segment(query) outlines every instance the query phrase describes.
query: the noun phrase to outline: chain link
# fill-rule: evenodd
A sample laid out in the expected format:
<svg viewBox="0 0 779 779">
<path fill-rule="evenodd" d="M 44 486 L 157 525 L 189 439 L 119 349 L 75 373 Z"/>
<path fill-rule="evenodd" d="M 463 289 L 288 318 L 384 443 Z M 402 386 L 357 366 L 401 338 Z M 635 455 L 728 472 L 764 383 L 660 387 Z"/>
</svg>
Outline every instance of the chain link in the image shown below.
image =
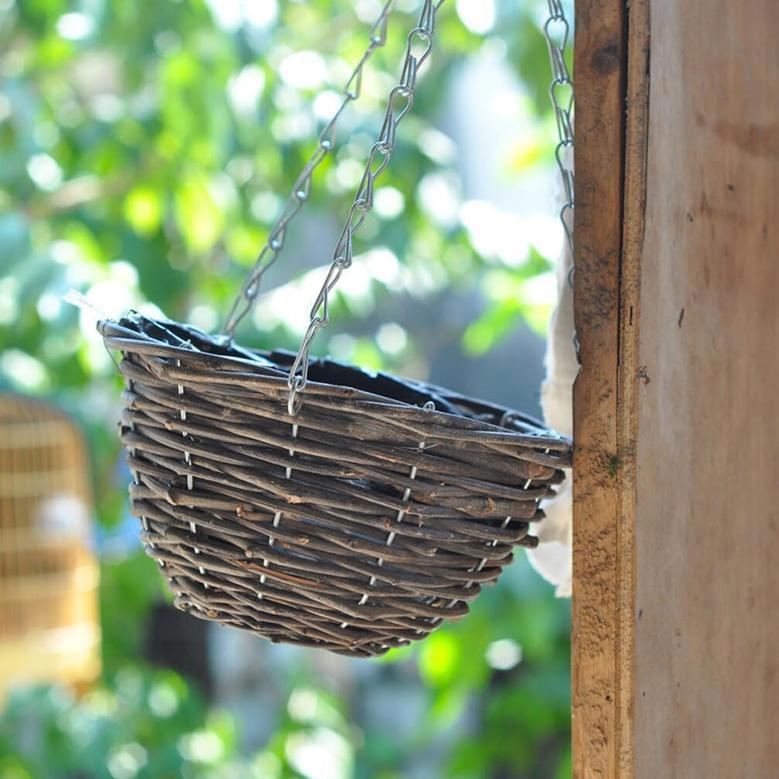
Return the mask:
<svg viewBox="0 0 779 779">
<path fill-rule="evenodd" d="M 288 410 L 293 417 L 301 410 L 299 394 L 307 385 L 311 346 L 318 332 L 328 324 L 330 296 L 345 269 L 352 264 L 352 241 L 373 206 L 374 183 L 388 165 L 395 147 L 397 126 L 412 107 L 418 71 L 431 52 L 437 12 L 445 0 L 424 0 L 418 23 L 408 34 L 400 79 L 390 92 L 380 132 L 371 150 L 344 227 L 335 248 L 330 267 L 310 313 L 310 321 L 288 376 L 289 395 Z M 398 0 L 387 0 L 371 30 L 370 43 L 347 82 L 342 103 L 321 133 L 317 147 L 293 186 L 292 192 L 230 310 L 223 330 L 231 341 L 237 326 L 250 311 L 257 296 L 263 275 L 276 260 L 283 248 L 289 224 L 309 198 L 313 173 L 334 147 L 336 123 L 347 105 L 360 95 L 363 68 L 375 50 L 386 43 L 388 17 Z M 552 75 L 549 91 L 555 117 L 558 141 L 555 148 L 555 157 L 562 183 L 564 200 L 559 215 L 569 250 L 573 252 L 573 232 L 572 217 L 574 206 L 573 131 L 574 85 L 564 56 L 571 32 L 562 0 L 548 0 L 548 14 L 543 30 L 549 53 Z"/>
<path fill-rule="evenodd" d="M 233 339 L 236 328 L 250 311 L 258 294 L 263 275 L 276 261 L 284 246 L 288 226 L 309 199 L 313 174 L 335 146 L 336 124 L 348 104 L 358 99 L 361 91 L 364 67 L 376 49 L 383 47 L 386 42 L 388 19 L 398 0 L 387 0 L 370 31 L 370 43 L 352 72 L 343 89 L 343 99 L 339 107 L 319 135 L 317 147 L 295 182 L 290 195 L 280 216 L 271 228 L 267 241 L 261 250 L 230 309 L 224 327 L 224 332 L 229 340 Z"/>
<path fill-rule="evenodd" d="M 344 227 L 336 245 L 327 275 L 311 310 L 309 324 L 289 374 L 288 381 L 289 388 L 288 409 L 290 415 L 295 416 L 300 410 L 299 394 L 307 385 L 311 345 L 318 332 L 328 324 L 330 295 L 345 269 L 352 264 L 352 243 L 354 235 L 363 223 L 373 204 L 374 183 L 388 165 L 396 142 L 396 131 L 399 124 L 412 107 L 419 69 L 431 53 L 437 11 L 445 0 L 425 0 L 417 24 L 408 34 L 400 79 L 389 93 L 385 114 L 378 137 L 371 150 Z"/>
<path fill-rule="evenodd" d="M 563 204 L 559 215 L 568 248 L 573 253 L 573 227 L 572 220 L 574 205 L 574 164 L 572 151 L 574 145 L 573 122 L 574 98 L 573 84 L 565 58 L 565 52 L 570 36 L 570 25 L 566 17 L 562 0 L 548 0 L 548 15 L 543 28 L 549 54 L 552 71 L 552 80 L 550 84 L 550 95 L 556 122 L 558 141 L 555 150 L 556 161 L 563 187 Z"/>
</svg>

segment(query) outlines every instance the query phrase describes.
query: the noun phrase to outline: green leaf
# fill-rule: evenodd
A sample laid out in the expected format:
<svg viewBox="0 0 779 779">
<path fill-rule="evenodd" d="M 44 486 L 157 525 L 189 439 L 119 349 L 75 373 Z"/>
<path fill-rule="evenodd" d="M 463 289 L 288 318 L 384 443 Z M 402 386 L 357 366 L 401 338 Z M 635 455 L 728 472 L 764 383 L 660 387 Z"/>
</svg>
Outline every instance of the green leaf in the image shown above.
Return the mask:
<svg viewBox="0 0 779 779">
<path fill-rule="evenodd" d="M 224 214 L 214 198 L 210 188 L 208 179 L 201 171 L 190 171 L 175 192 L 175 216 L 177 225 L 186 245 L 191 251 L 202 254 L 212 249 L 221 236 L 225 222 Z"/>
<path fill-rule="evenodd" d="M 250 264 L 254 262 L 265 242 L 267 235 L 264 231 L 247 224 L 240 224 L 229 229 L 226 238 L 226 247 L 230 256 L 242 264 Z"/>
<path fill-rule="evenodd" d="M 480 317 L 468 326 L 463 336 L 463 347 L 468 354 L 475 355 L 483 354 L 488 351 L 518 325 L 521 320 L 526 308 L 518 299 L 507 299 L 494 304 Z"/>
<path fill-rule="evenodd" d="M 419 670 L 424 680 L 431 686 L 440 686 L 449 683 L 457 673 L 461 647 L 455 637 L 448 631 L 439 630 L 429 636 L 421 648 L 419 658 Z"/>
<path fill-rule="evenodd" d="M 137 233 L 142 236 L 150 236 L 159 230 L 163 214 L 163 207 L 160 193 L 155 189 L 149 186 L 138 186 L 131 190 L 126 197 L 124 203 L 124 216 Z"/>
</svg>

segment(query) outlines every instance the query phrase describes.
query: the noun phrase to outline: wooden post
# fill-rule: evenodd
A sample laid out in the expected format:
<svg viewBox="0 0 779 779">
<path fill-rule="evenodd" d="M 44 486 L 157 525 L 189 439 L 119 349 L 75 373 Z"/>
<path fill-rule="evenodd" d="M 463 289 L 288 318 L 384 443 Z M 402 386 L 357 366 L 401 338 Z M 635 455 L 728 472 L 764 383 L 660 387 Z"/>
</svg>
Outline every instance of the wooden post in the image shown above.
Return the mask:
<svg viewBox="0 0 779 779">
<path fill-rule="evenodd" d="M 779 4 L 772 0 L 741 4 L 718 0 L 631 0 L 576 0 L 576 247 L 575 316 L 583 367 L 575 388 L 573 683 L 574 777 L 772 779 L 779 774 L 779 560 L 779 301 L 779 52 Z"/>
</svg>

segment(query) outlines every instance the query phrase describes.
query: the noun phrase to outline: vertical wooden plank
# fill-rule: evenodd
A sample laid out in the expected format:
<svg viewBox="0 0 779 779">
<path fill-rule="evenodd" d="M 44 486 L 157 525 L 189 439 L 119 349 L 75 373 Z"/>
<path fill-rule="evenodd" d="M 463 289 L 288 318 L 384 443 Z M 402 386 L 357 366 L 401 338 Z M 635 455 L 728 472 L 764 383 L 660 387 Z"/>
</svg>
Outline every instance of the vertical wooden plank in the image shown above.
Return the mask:
<svg viewBox="0 0 779 779">
<path fill-rule="evenodd" d="M 634 777 L 634 720 L 635 622 L 636 618 L 635 599 L 635 531 L 637 470 L 635 457 L 637 442 L 637 388 L 644 379 L 638 352 L 638 338 L 640 318 L 640 278 L 646 197 L 646 165 L 649 81 L 649 0 L 631 0 L 627 14 L 627 49 L 625 109 L 626 119 L 624 166 L 622 245 L 619 286 L 619 347 L 617 429 L 619 462 L 616 479 L 620 496 L 617 529 L 618 561 L 617 665 L 615 672 L 618 689 L 618 729 L 617 733 L 618 777 Z"/>
<path fill-rule="evenodd" d="M 574 570 L 574 774 L 578 777 L 774 778 L 779 764 L 779 566 L 773 558 L 779 543 L 779 416 L 777 351 L 779 347 L 779 254 L 775 235 L 779 221 L 779 108 L 774 96 L 779 78 L 779 3 L 761 0 L 747 6 L 719 1 L 632 0 L 627 14 L 621 63 L 627 118 L 621 147 L 607 125 L 609 117 L 622 116 L 620 88 L 605 89 L 594 60 L 601 44 L 597 33 L 612 16 L 599 0 L 580 0 L 577 6 L 577 217 L 576 326 L 582 346 L 582 371 L 575 391 Z M 617 181 L 622 190 L 620 230 L 614 230 Z"/>
<path fill-rule="evenodd" d="M 640 279 L 638 414 L 636 514 L 635 775 L 640 778 L 772 779 L 779 776 L 779 500 L 779 360 L 779 100 L 779 4 L 774 0 L 735 3 L 724 0 L 651 0 L 651 70 L 645 231 Z"/>
<path fill-rule="evenodd" d="M 619 626 L 621 561 L 619 534 L 620 509 L 618 432 L 619 274 L 622 230 L 624 111 L 626 25 L 622 0 L 580 0 L 576 6 L 575 64 L 576 96 L 576 178 L 574 307 L 582 367 L 574 389 L 574 570 L 572 648 L 572 680 L 574 777 L 617 777 L 620 763 L 621 681 L 617 671 L 621 655 Z"/>
</svg>

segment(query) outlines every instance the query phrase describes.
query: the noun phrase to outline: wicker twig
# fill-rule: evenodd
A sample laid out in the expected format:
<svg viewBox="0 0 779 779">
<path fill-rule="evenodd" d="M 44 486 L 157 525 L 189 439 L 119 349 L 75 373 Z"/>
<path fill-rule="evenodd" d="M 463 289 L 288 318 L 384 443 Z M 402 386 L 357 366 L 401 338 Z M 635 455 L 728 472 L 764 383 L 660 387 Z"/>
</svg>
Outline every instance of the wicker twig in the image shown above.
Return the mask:
<svg viewBox="0 0 779 779">
<path fill-rule="evenodd" d="M 297 416 L 289 416 L 287 378 L 293 354 L 250 352 L 183 325 L 133 315 L 118 322 L 104 321 L 98 325 L 108 347 L 122 351 L 121 371 L 126 382 L 125 407 L 120 427 L 134 479 L 130 492 L 134 511 L 141 518 L 147 551 L 159 563 L 180 608 L 196 616 L 256 631 L 271 640 L 315 646 L 350 655 L 370 656 L 425 636 L 445 619 L 461 618 L 483 584 L 492 583 L 512 558 L 512 547 L 535 545 L 529 526 L 543 517 L 537 501 L 552 494 L 570 460 L 570 444 L 529 417 L 418 382 L 367 373 L 326 360 L 312 361 L 304 406 Z"/>
</svg>

